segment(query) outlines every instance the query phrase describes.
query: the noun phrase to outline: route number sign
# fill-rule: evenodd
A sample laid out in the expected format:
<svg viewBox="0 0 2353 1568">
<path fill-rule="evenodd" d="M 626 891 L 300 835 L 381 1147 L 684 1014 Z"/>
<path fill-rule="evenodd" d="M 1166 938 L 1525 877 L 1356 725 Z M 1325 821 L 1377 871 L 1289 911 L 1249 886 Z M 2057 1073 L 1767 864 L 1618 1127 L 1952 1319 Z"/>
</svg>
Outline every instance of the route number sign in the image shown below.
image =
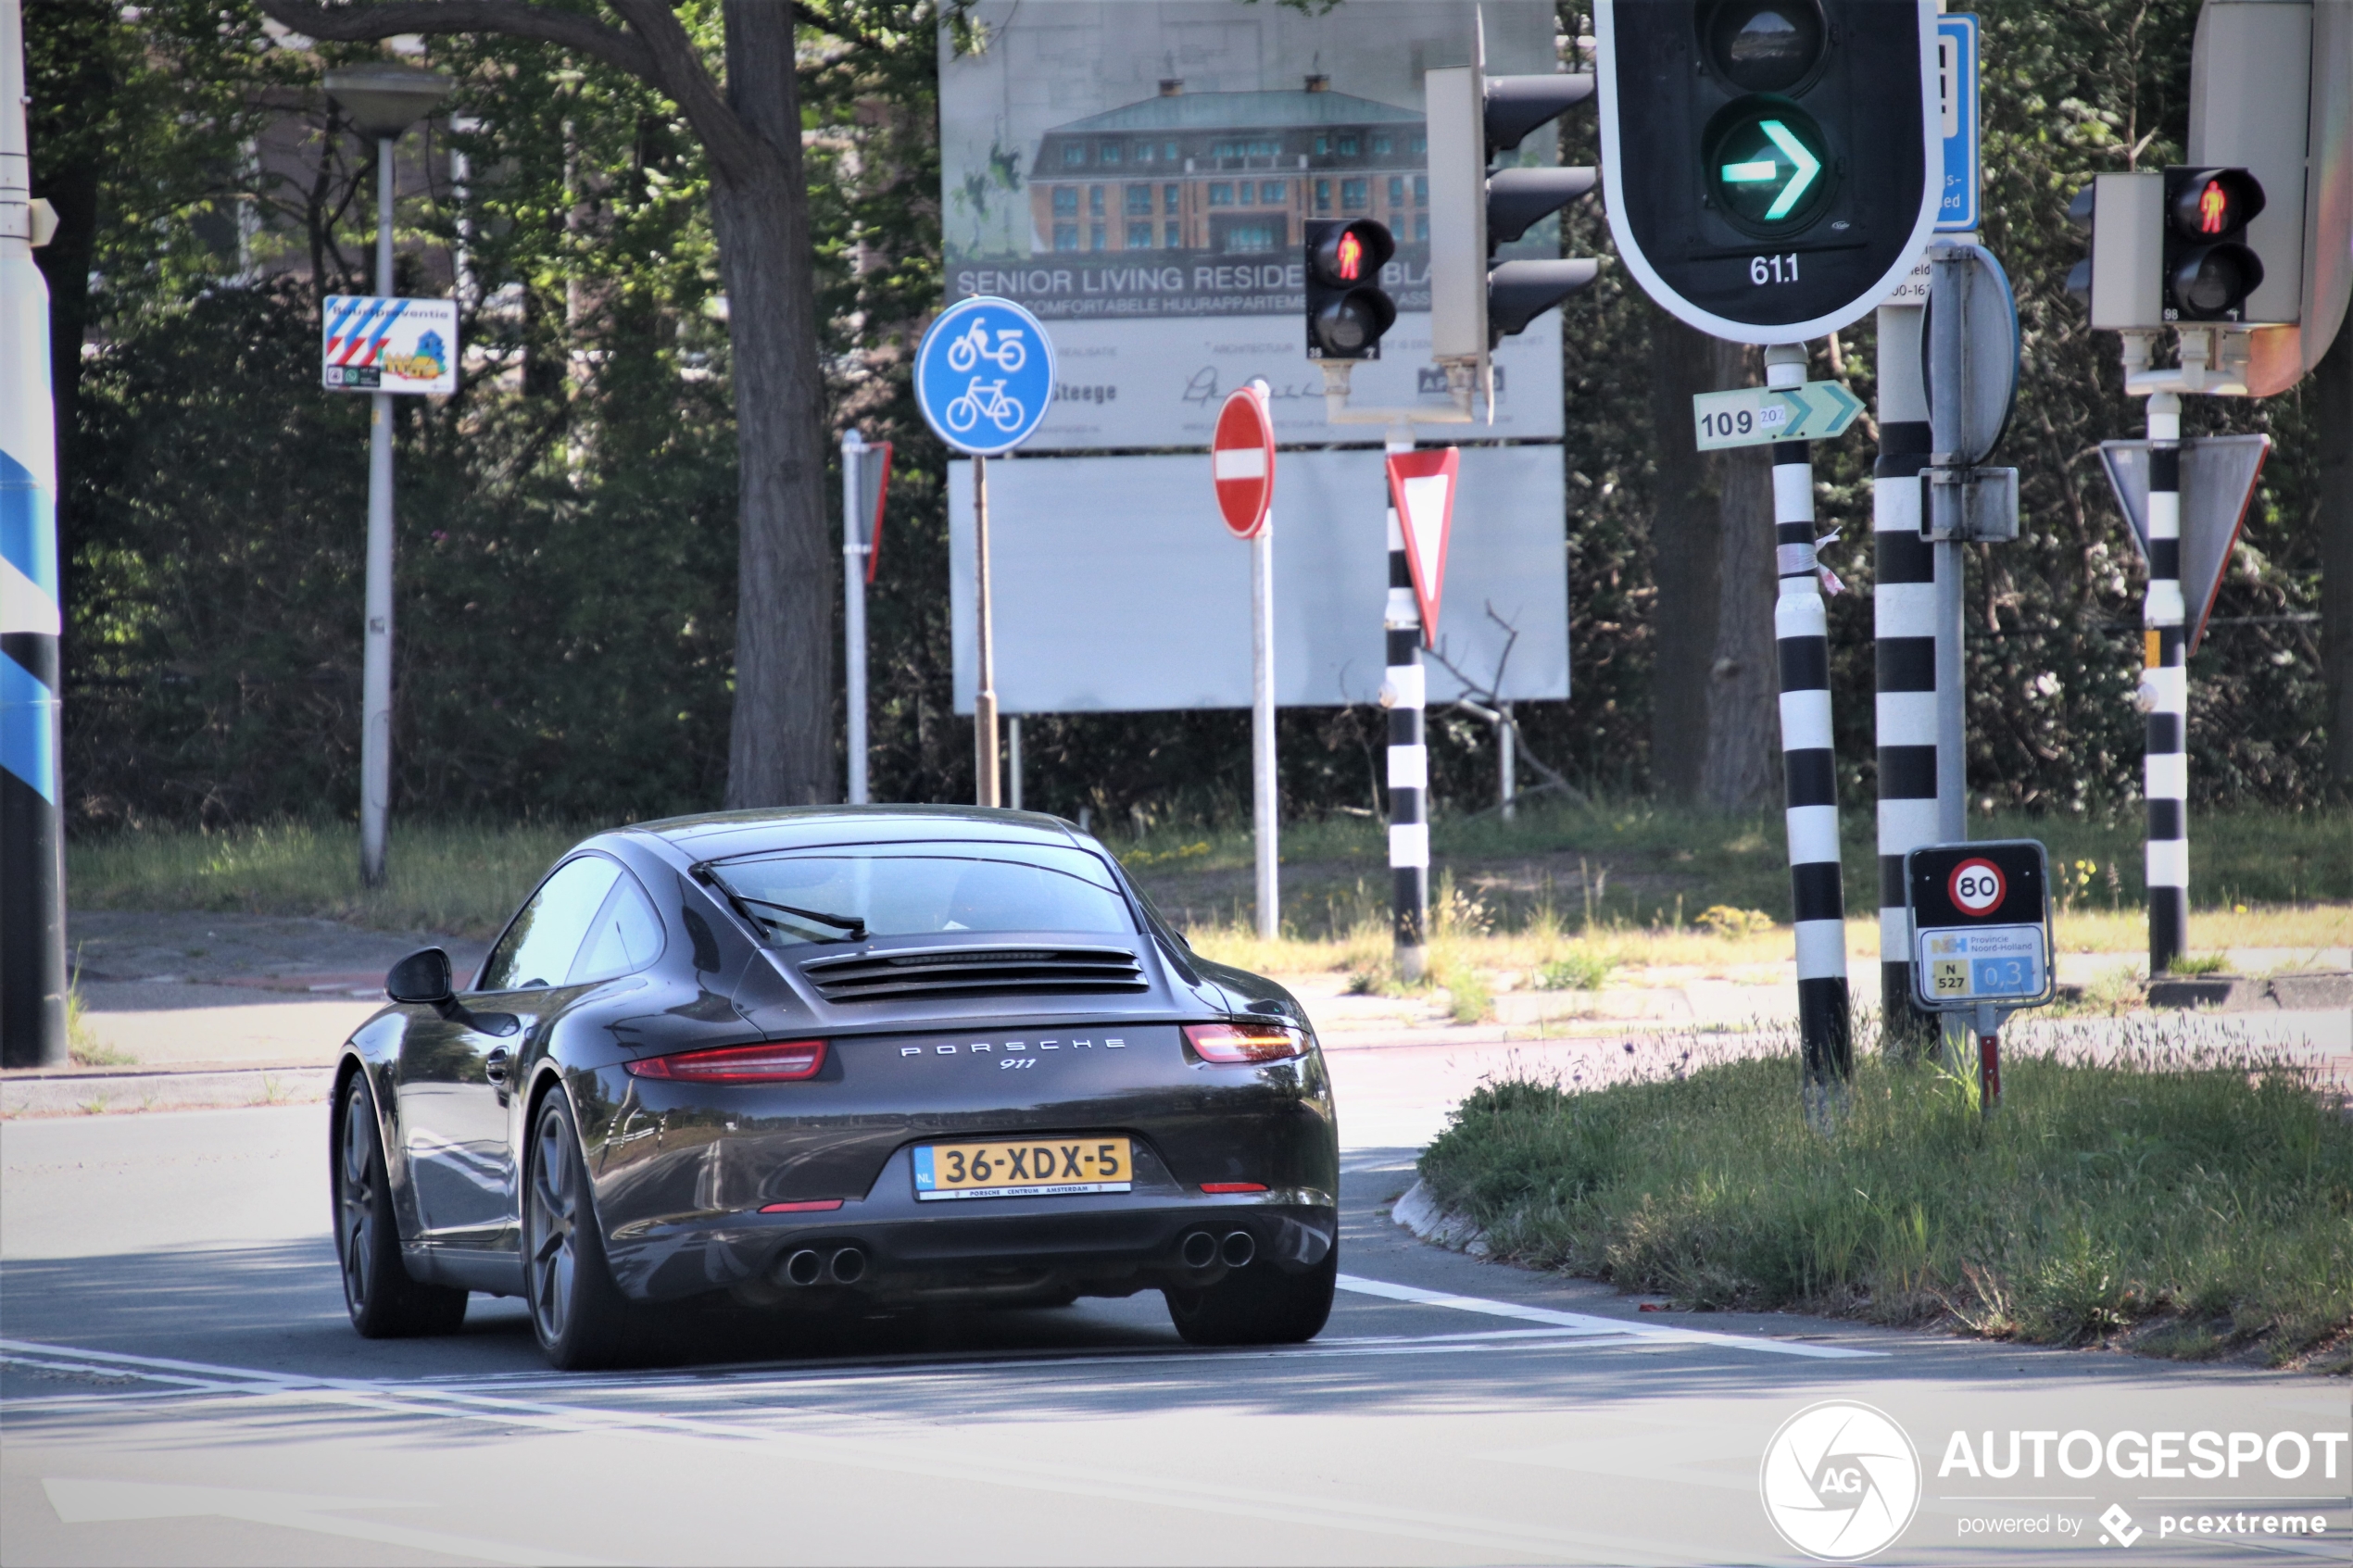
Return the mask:
<svg viewBox="0 0 2353 1568">
<path fill-rule="evenodd" d="M 2036 841 L 2020 840 L 1925 847 L 1906 856 L 1906 880 L 1917 999 L 1931 1010 L 1969 1010 L 1989 1006 L 2004 1010 L 2045 1004 L 2054 994 L 2045 850 Z"/>
</svg>

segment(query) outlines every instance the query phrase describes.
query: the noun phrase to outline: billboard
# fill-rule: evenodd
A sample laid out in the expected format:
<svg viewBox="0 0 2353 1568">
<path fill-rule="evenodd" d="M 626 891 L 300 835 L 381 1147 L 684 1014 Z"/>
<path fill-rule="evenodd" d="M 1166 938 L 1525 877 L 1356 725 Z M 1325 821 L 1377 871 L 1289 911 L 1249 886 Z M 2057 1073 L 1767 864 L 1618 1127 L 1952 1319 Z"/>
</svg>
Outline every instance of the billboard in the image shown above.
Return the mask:
<svg viewBox="0 0 2353 1568">
<path fill-rule="evenodd" d="M 1447 407 L 1442 376 L 1429 363 L 1428 177 L 1422 78 L 1428 68 L 1469 64 L 1482 11 L 1490 71 L 1506 74 L 1557 70 L 1554 9 L 1546 0 L 1358 0 L 1315 16 L 1289 6 L 1214 0 L 982 0 L 971 9 L 986 47 L 961 56 L 942 27 L 940 98 L 947 300 L 992 294 L 1019 301 L 1049 325 L 1061 364 L 1056 401 L 1028 450 L 1205 446 L 1222 398 L 1255 375 L 1270 383 L 1278 442 L 1374 441 L 1379 427 L 1327 425 L 1321 372 L 1304 354 L 1302 225 L 1313 219 L 1371 218 L 1386 225 L 1399 244 L 1383 282 L 1402 311 L 1378 361 L 1356 369 L 1355 401 L 1365 405 Z M 1550 312 L 1499 351 L 1495 437 L 1556 440 L 1562 433 L 1559 317 Z M 1549 219 L 1500 257 L 1557 257 L 1557 221 Z M 1520 148 L 1523 162 L 1556 162 L 1557 136 L 1546 126 Z"/>
<path fill-rule="evenodd" d="M 1207 452 L 1189 455 L 998 459 L 988 465 L 998 702 L 1004 714 L 1250 707 L 1251 701 L 1250 546 L 1230 536 L 1218 513 Z M 1385 647 L 1381 619 L 1388 594 L 1387 480 L 1378 454 L 1342 450 L 1281 454 L 1273 508 L 1277 702 L 1287 707 L 1372 702 L 1383 680 Z M 1568 696 L 1564 456 L 1557 445 L 1463 448 L 1438 649 L 1483 684 L 1491 679 L 1510 633 L 1487 614 L 1489 607 L 1520 633 L 1504 668 L 1504 696 L 1515 701 Z M 950 579 L 955 710 L 971 714 L 975 690 L 972 464 L 950 464 Z M 1463 685 L 1434 659 L 1425 659 L 1433 707 L 1462 694 Z"/>
</svg>

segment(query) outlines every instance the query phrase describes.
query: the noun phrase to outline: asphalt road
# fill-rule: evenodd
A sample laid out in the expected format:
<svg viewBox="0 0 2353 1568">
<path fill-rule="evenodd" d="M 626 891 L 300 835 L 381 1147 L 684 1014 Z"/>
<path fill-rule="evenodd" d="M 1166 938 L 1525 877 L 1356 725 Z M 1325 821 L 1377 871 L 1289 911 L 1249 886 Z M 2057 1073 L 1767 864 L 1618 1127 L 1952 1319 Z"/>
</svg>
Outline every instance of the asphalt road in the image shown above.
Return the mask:
<svg viewBox="0 0 2353 1568">
<path fill-rule="evenodd" d="M 1343 1292 L 1325 1336 L 1303 1348 L 1202 1353 L 1176 1341 L 1157 1297 L 900 1323 L 824 1336 L 754 1322 L 686 1328 L 667 1366 L 625 1375 L 562 1376 L 546 1371 L 517 1304 L 477 1298 L 463 1334 L 448 1340 L 365 1343 L 345 1323 L 326 1222 L 322 1105 L 0 1123 L 0 1559 L 7 1562 L 1798 1562 L 1760 1500 L 1760 1463 L 1779 1427 L 1818 1401 L 1864 1401 L 1900 1425 L 1919 1455 L 1918 1513 L 1873 1562 L 2348 1561 L 2353 1450 L 2323 1441 L 2293 1479 L 2250 1459 L 2234 1480 L 1971 1475 L 1950 1458 L 1957 1431 L 1976 1455 L 1981 1434 L 2084 1432 L 2132 1459 L 2131 1433 L 2341 1433 L 2349 1425 L 2346 1383 L 1884 1332 L 1813 1319 L 1651 1313 L 1604 1287 L 1541 1277 L 1425 1247 L 1388 1222 L 1387 1203 L 1412 1181 L 1407 1150 L 1353 1149 L 1344 1181 Z M 1900 1500 L 1901 1459 L 1854 1465 L 1815 1454 L 1817 1498 L 1858 1485 Z M 2307 1534 L 2261 1533 L 2292 1517 Z"/>
</svg>

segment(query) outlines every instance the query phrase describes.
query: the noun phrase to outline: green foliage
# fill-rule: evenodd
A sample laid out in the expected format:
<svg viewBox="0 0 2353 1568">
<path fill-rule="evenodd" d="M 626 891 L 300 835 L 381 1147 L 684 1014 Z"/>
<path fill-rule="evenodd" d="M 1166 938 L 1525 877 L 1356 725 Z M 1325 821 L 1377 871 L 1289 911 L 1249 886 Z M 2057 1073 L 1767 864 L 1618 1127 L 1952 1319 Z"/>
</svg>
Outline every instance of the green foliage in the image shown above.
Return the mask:
<svg viewBox="0 0 2353 1568">
<path fill-rule="evenodd" d="M 2071 1344 L 2158 1319 L 2171 1330 L 2146 1348 L 2196 1355 L 2259 1343 L 2274 1361 L 2290 1361 L 2353 1328 L 2353 1126 L 2314 1098 L 2296 1073 L 2151 1037 L 2118 1061 L 2090 1065 L 2027 1056 L 2007 1064 L 2004 1105 L 1990 1122 L 1978 1117 L 1969 1083 L 1928 1069 L 1895 1068 L 1866 1051 L 1843 1114 L 1829 1137 L 1810 1129 L 1799 1107 L 1795 1057 L 1668 1068 L 1652 1080 L 1579 1093 L 1560 1085 L 1511 1080 L 1480 1087 L 1421 1160 L 1421 1173 L 1442 1205 L 1469 1213 L 1500 1253 L 1544 1267 L 1591 1273 L 1702 1309 L 1806 1309 L 1898 1323 L 1948 1320 L 1980 1334 Z"/>
</svg>

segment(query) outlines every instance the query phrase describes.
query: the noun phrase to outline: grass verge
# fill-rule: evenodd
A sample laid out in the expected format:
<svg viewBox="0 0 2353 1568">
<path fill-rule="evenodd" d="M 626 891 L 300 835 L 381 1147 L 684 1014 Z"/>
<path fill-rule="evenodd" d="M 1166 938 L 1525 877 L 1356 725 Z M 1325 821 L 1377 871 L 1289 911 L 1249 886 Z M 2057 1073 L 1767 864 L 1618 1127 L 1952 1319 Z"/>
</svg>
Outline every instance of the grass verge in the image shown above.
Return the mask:
<svg viewBox="0 0 2353 1568">
<path fill-rule="evenodd" d="M 1491 1084 L 1469 1097 L 1419 1164 L 1440 1203 L 1475 1218 L 1498 1254 L 1537 1266 L 1592 1275 L 1701 1309 L 1796 1310 L 2051 1344 L 2102 1342 L 2184 1360 L 2239 1354 L 2341 1374 L 2353 1370 L 2353 1120 L 2316 1098 L 2303 1079 L 2250 1058 L 2154 1047 L 2109 1063 L 2024 1056 L 2007 1067 L 2003 1109 L 1981 1121 L 1968 1080 L 1863 1053 L 1845 1113 L 1828 1135 L 1810 1130 L 1801 1113 L 1793 1057 L 1742 1060 L 1583 1093 L 1526 1080 Z"/>
</svg>

